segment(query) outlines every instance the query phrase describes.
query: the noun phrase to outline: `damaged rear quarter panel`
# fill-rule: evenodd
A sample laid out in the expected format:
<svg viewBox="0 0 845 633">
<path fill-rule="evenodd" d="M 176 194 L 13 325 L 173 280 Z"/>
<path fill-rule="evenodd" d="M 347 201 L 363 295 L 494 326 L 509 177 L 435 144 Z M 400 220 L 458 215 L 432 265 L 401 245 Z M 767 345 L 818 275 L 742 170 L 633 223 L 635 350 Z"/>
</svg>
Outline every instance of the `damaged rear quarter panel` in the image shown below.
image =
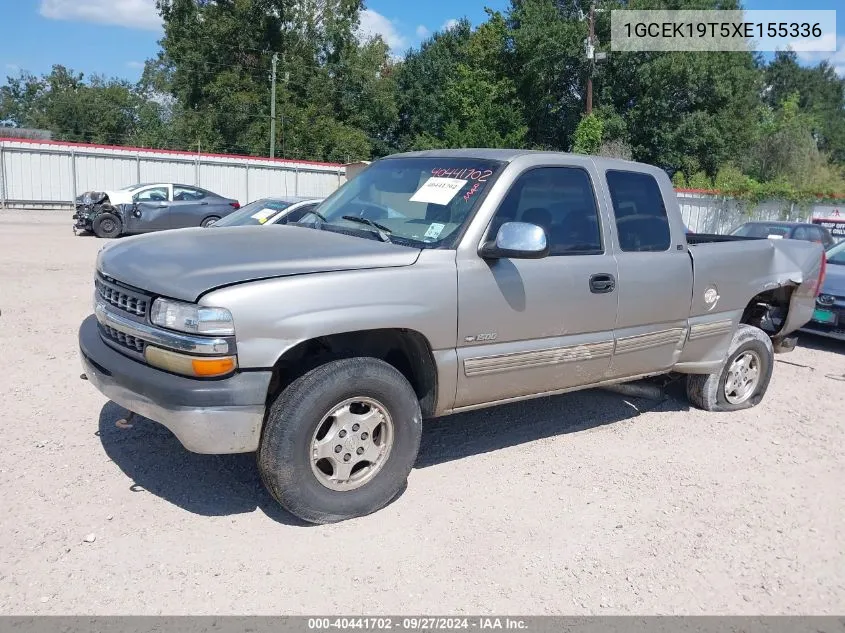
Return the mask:
<svg viewBox="0 0 845 633">
<path fill-rule="evenodd" d="M 689 250 L 694 262 L 694 279 L 690 315 L 691 323 L 730 318 L 738 322 L 745 308 L 757 294 L 785 286 L 794 288 L 787 319 L 777 337 L 784 336 L 799 328 L 810 319 L 815 304 L 814 283 L 821 267 L 822 247 L 817 244 L 795 240 L 778 240 L 761 239 L 693 245 Z M 715 306 L 704 299 L 709 289 L 715 289 L 718 299 Z"/>
</svg>

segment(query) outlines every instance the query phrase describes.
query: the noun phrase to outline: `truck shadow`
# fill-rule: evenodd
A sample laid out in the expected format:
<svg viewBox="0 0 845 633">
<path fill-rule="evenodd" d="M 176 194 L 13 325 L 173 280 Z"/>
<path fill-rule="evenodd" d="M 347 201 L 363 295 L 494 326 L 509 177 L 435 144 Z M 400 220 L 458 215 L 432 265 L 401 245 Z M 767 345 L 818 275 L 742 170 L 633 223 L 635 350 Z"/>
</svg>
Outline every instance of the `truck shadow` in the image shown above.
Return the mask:
<svg viewBox="0 0 845 633">
<path fill-rule="evenodd" d="M 845 354 L 845 341 L 822 336 L 807 332 L 799 332 L 798 342 L 798 346 L 818 351 L 831 352 L 841 354 Z"/>
<path fill-rule="evenodd" d="M 130 490 L 139 494 L 153 494 L 189 512 L 205 516 L 223 516 L 253 512 L 257 507 L 274 521 L 293 526 L 309 526 L 281 508 L 264 488 L 256 468 L 254 453 L 235 455 L 200 455 L 186 451 L 168 429 L 147 419 L 135 417 L 131 428 L 118 428 L 115 423 L 126 416 L 126 410 L 109 401 L 100 412 L 98 434 L 107 455 L 128 476 Z M 429 421 L 425 424 L 416 468 L 424 468 L 537 440 L 598 427 L 633 418 L 648 410 L 677 411 L 687 410 L 686 401 L 673 394 L 663 402 L 627 398 L 620 395 L 592 390 L 570 394 L 521 402 Z"/>
</svg>

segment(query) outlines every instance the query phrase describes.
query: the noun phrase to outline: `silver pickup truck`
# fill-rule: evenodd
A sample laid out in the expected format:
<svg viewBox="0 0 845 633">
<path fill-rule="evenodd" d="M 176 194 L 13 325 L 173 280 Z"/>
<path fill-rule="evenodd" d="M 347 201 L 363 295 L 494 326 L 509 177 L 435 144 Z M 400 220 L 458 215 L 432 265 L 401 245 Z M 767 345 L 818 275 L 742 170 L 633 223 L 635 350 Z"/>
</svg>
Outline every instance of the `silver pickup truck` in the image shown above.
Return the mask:
<svg viewBox="0 0 845 633">
<path fill-rule="evenodd" d="M 690 402 L 709 411 L 731 411 L 756 405 L 764 397 L 773 369 L 773 353 L 794 348 L 794 332 L 811 318 L 825 269 L 821 246 L 805 242 L 686 234 L 672 184 L 663 170 L 639 163 L 557 153 L 499 150 L 455 150 L 399 154 L 375 162 L 296 225 L 180 230 L 111 242 L 97 257 L 93 314 L 82 323 L 78 337 L 86 377 L 113 402 L 168 427 L 188 450 L 203 453 L 257 452 L 258 469 L 270 493 L 295 516 L 320 524 L 376 512 L 399 493 L 417 457 L 423 420 L 512 401 L 625 382 L 663 374 L 685 375 Z"/>
</svg>

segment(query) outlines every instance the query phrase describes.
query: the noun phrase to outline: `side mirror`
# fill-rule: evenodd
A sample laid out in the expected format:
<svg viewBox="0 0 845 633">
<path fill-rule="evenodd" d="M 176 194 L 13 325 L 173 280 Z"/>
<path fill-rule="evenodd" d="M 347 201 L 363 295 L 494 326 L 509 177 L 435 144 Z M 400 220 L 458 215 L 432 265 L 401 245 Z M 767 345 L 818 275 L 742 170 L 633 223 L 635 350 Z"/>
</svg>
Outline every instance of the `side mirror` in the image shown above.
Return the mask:
<svg viewBox="0 0 845 633">
<path fill-rule="evenodd" d="M 518 259 L 539 259 L 549 256 L 549 246 L 544 229 L 536 225 L 523 222 L 507 222 L 502 225 L 498 231 L 495 241 L 489 241 L 484 243 L 479 250 L 479 255 L 485 259 L 513 258 Z"/>
</svg>

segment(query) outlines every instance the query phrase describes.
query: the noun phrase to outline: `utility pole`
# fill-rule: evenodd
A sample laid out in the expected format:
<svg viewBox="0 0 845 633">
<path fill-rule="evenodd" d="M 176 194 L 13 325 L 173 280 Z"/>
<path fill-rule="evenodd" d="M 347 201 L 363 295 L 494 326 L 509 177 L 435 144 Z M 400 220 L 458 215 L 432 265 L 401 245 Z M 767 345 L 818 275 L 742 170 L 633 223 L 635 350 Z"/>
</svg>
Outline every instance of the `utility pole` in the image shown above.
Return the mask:
<svg viewBox="0 0 845 633">
<path fill-rule="evenodd" d="M 275 140 L 276 118 L 276 83 L 277 71 L 278 53 L 274 53 L 272 59 L 271 92 L 271 120 L 270 157 L 275 158 Z"/>
<path fill-rule="evenodd" d="M 595 0 L 591 0 L 588 18 L 589 30 L 589 34 L 585 41 L 585 47 L 586 57 L 588 61 L 588 71 L 586 91 L 586 115 L 591 115 L 593 107 L 593 75 L 595 74 L 596 62 L 604 60 L 608 57 L 606 52 L 596 52 L 596 47 L 598 41 L 595 35 L 595 13 L 602 13 L 606 9 L 597 9 Z M 583 21 L 585 15 L 581 12 L 579 20 Z"/>
<path fill-rule="evenodd" d="M 595 4 L 591 1 L 589 13 L 589 35 L 587 45 L 587 54 L 589 61 L 589 67 L 587 80 L 586 97 L 586 115 L 588 116 L 592 113 L 593 97 L 593 85 L 592 78 L 595 65 L 594 45 L 595 35 Z"/>
</svg>

